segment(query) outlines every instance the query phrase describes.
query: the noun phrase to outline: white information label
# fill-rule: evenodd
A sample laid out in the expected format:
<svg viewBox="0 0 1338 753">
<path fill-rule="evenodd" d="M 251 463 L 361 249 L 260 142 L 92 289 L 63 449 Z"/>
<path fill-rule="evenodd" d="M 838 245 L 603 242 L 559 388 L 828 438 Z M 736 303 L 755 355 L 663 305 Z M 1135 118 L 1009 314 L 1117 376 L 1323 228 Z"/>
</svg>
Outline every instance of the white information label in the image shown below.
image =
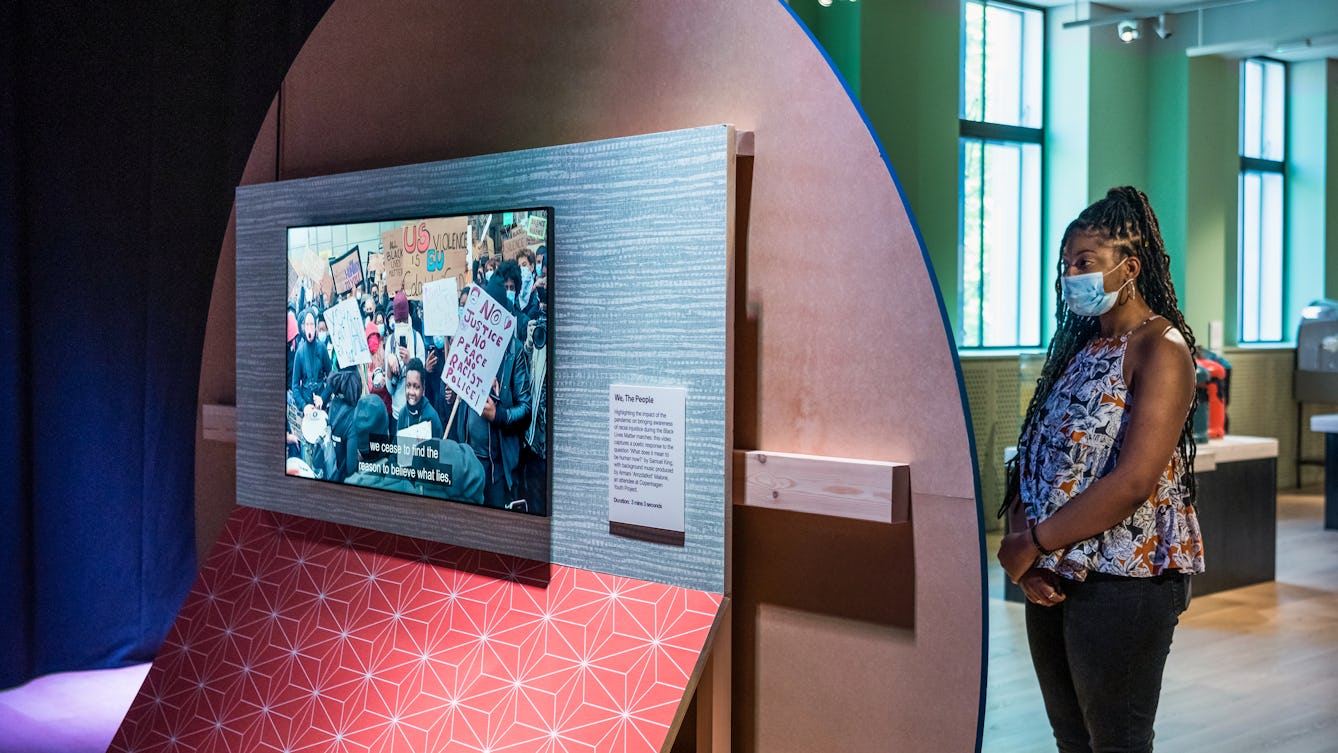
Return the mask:
<svg viewBox="0 0 1338 753">
<path fill-rule="evenodd" d="M 610 522 L 651 528 L 680 533 L 684 533 L 685 423 L 686 388 L 611 385 L 609 395 L 610 427 L 609 450 L 609 506 Z"/>
</svg>

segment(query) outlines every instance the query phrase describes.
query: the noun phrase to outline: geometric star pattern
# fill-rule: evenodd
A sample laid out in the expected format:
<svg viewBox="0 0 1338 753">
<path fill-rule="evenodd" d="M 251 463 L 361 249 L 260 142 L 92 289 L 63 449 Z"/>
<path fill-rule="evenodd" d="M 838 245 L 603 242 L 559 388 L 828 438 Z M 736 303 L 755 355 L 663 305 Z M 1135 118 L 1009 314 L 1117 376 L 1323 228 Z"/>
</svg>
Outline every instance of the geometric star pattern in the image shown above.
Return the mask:
<svg viewBox="0 0 1338 753">
<path fill-rule="evenodd" d="M 238 506 L 213 549 L 109 750 L 117 753 L 226 751 L 239 753 L 467 751 L 481 753 L 653 752 L 661 750 L 721 606 L 722 596 Z"/>
</svg>

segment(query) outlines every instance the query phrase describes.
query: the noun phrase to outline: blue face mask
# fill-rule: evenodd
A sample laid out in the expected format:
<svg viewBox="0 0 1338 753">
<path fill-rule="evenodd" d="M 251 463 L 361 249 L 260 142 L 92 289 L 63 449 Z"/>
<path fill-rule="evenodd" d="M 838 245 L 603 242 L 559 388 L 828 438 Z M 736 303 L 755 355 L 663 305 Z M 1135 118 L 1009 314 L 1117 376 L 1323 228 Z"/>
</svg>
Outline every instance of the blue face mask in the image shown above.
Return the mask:
<svg viewBox="0 0 1338 753">
<path fill-rule="evenodd" d="M 509 304 L 514 306 L 516 301 L 516 291 L 507 289 L 506 296 Z"/>
<path fill-rule="evenodd" d="M 534 274 L 533 270 L 528 267 L 521 267 L 521 276 L 523 284 L 528 284 L 532 281 Z"/>
<path fill-rule="evenodd" d="M 1104 288 L 1104 277 L 1119 268 L 1127 258 L 1106 272 L 1097 272 L 1062 277 L 1062 289 L 1064 300 L 1069 309 L 1080 316 L 1096 317 L 1106 313 L 1114 307 L 1119 293 L 1132 279 L 1114 291 L 1106 292 Z"/>
</svg>

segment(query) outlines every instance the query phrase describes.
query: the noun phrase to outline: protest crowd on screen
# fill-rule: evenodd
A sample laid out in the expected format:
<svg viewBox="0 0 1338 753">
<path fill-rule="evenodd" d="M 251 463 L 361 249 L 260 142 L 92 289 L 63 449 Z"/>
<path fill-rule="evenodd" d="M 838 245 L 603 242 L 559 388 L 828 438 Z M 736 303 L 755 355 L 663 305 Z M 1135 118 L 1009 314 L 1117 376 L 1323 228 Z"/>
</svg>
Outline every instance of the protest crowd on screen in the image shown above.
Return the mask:
<svg viewBox="0 0 1338 753">
<path fill-rule="evenodd" d="M 492 222 L 496 214 L 411 223 L 386 231 L 380 249 L 364 254 L 357 246 L 319 265 L 292 263 L 287 307 L 287 473 L 537 514 L 547 514 L 548 261 L 546 244 L 516 226 Z M 462 233 L 447 222 L 470 223 Z"/>
</svg>

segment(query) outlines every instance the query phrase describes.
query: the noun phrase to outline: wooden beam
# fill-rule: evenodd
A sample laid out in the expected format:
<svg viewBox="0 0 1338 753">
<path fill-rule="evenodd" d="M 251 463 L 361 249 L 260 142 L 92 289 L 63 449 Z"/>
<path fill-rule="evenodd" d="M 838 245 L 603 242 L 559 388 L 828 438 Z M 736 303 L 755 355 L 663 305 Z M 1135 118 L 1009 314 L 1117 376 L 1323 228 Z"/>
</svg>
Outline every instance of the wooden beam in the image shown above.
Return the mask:
<svg viewBox="0 0 1338 753">
<path fill-rule="evenodd" d="M 908 464 L 900 463 L 761 451 L 736 451 L 734 453 L 735 503 L 753 506 L 887 523 L 909 521 L 910 476 Z"/>
</svg>

